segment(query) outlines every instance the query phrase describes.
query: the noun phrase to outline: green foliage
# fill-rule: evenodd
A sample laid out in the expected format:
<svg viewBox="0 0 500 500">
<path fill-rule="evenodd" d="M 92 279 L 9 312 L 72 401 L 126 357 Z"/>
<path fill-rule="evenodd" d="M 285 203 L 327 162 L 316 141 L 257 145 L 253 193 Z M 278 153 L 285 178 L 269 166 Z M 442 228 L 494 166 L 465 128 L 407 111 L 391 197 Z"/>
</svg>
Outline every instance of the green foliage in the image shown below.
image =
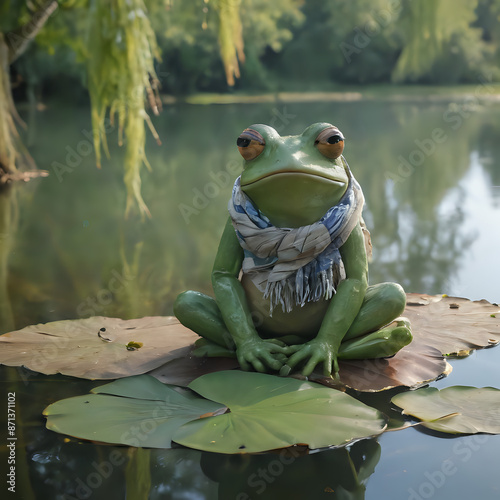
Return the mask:
<svg viewBox="0 0 500 500">
<path fill-rule="evenodd" d="M 233 86 L 235 82 L 235 78 L 239 78 L 240 74 L 238 61 L 244 63 L 245 57 L 243 49 L 244 47 L 241 22 L 239 14 L 239 9 L 241 0 L 214 0 L 219 14 L 219 41 L 222 60 L 224 64 L 226 75 L 226 79 L 229 85 Z"/>
<path fill-rule="evenodd" d="M 142 0 L 109 0 L 93 2 L 90 13 L 88 43 L 89 57 L 87 65 L 88 71 L 88 84 L 92 108 L 92 120 L 97 166 L 101 164 L 101 146 L 108 155 L 106 115 L 109 110 L 111 124 L 118 123 L 119 144 L 126 136 L 125 173 L 125 184 L 127 188 L 127 200 L 125 213 L 127 216 L 136 201 L 142 216 L 150 214 L 141 194 L 141 185 L 140 170 L 143 163 L 149 167 L 144 151 L 145 143 L 145 134 L 144 121 L 148 123 L 154 135 L 156 134 L 145 108 L 145 93 L 153 97 L 150 101 L 156 106 L 155 97 L 156 75 L 154 67 L 154 59 L 159 57 L 155 36 L 146 13 L 146 9 Z"/>
<path fill-rule="evenodd" d="M 442 66 L 442 62 L 453 61 L 452 67 L 457 67 L 470 65 L 474 67 L 476 62 L 483 59 L 481 39 L 481 29 L 471 27 L 476 18 L 475 11 L 479 1 L 461 0 L 422 0 L 418 2 L 407 2 L 402 24 L 405 39 L 403 49 L 392 74 L 393 80 L 397 82 L 406 81 L 415 81 L 425 77 L 432 80 L 443 79 L 444 75 L 435 67 L 440 66 L 445 75 L 451 69 Z M 463 70 L 454 75 L 456 80 L 461 78 Z"/>
</svg>

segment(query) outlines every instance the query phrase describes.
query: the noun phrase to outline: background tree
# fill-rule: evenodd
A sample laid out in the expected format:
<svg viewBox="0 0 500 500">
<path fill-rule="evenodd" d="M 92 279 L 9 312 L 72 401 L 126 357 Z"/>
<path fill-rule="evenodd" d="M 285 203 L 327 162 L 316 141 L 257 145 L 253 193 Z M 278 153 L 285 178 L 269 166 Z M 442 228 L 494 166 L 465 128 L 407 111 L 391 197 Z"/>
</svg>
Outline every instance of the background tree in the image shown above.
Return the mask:
<svg viewBox="0 0 500 500">
<path fill-rule="evenodd" d="M 12 98 L 11 79 L 21 77 L 30 108 L 30 116 L 34 116 L 36 93 L 66 95 L 86 100 L 83 88 L 88 87 L 92 108 L 96 161 L 100 166 L 101 148 L 107 154 L 107 129 L 118 128 L 118 142 L 125 147 L 125 183 L 127 187 L 126 213 L 136 206 L 143 216 L 149 213 L 141 194 L 141 168 L 148 163 L 144 153 L 147 123 L 155 139 L 159 142 L 149 115 L 158 113 L 161 106 L 158 91 L 182 97 L 195 92 L 210 92 L 279 90 L 314 91 L 335 89 L 339 84 L 402 83 L 448 84 L 477 82 L 479 74 L 500 81 L 500 0 L 319 0 L 210 0 L 185 2 L 177 0 L 34 0 L 24 2 L 5 0 L 0 6 L 0 165 L 4 182 L 16 174 L 18 165 L 30 165 L 30 157 L 21 143 L 16 124 L 23 125 L 15 111 Z"/>
<path fill-rule="evenodd" d="M 30 41 L 36 36 L 50 16 L 57 8 L 57 1 L 49 0 L 38 6 L 25 21 L 26 13 L 20 9 L 13 11 L 9 9 L 10 2 L 5 3 L 0 11 L 0 19 L 5 20 L 0 26 L 0 186 L 13 179 L 27 179 L 28 174 L 18 174 L 17 164 L 24 163 L 34 167 L 33 161 L 21 141 L 16 125 L 25 126 L 16 111 L 12 97 L 9 66 L 24 53 Z M 16 14 L 25 22 L 5 35 L 1 32 L 4 24 L 8 25 Z"/>
</svg>

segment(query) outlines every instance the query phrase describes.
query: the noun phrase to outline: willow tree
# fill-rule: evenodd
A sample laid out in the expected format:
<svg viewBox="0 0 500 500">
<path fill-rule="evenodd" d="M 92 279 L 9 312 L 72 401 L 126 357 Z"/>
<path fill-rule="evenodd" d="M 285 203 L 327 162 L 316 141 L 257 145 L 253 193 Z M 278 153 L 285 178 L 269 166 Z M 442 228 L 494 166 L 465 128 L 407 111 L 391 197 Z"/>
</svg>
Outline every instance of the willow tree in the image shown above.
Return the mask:
<svg viewBox="0 0 500 500">
<path fill-rule="evenodd" d="M 431 69 L 445 56 L 449 56 L 450 52 L 455 53 L 460 50 L 466 53 L 466 57 L 471 62 L 482 59 L 471 51 L 481 50 L 481 29 L 472 27 L 477 17 L 476 10 L 479 0 L 420 0 L 403 3 L 407 12 L 403 12 L 404 35 L 405 41 L 404 46 L 392 74 L 393 82 L 414 81 L 430 73 Z"/>
<path fill-rule="evenodd" d="M 26 180 L 31 176 L 44 174 L 40 172 L 19 172 L 19 166 L 35 168 L 34 162 L 21 141 L 17 126 L 25 128 L 25 125 L 17 113 L 13 102 L 9 68 L 11 64 L 23 54 L 31 40 L 35 37 L 58 6 L 57 0 L 49 0 L 42 3 L 32 11 L 32 15 L 21 25 L 5 34 L 0 32 L 0 186 L 10 181 L 19 179 Z"/>
<path fill-rule="evenodd" d="M 109 157 L 106 133 L 110 128 L 105 125 L 108 119 L 118 130 L 118 143 L 125 146 L 124 179 L 127 190 L 126 216 L 136 206 L 142 216 L 150 215 L 141 193 L 141 169 L 143 165 L 150 168 L 145 154 L 146 124 L 157 142 L 161 143 L 146 109 L 150 108 L 153 114 L 158 114 L 161 109 L 161 102 L 158 93 L 158 81 L 154 70 L 155 61 L 160 59 L 155 33 L 151 27 L 146 0 L 134 0 L 49 0 L 44 2 L 20 4 L 15 6 L 18 17 L 27 19 L 25 23 L 3 36 L 0 32 L 0 167 L 4 173 L 3 179 L 15 179 L 19 164 L 32 162 L 20 139 L 16 124 L 24 126 L 15 110 L 9 79 L 9 64 L 23 53 L 29 43 L 37 34 L 59 5 L 69 9 L 78 9 L 87 16 L 88 32 L 79 34 L 86 37 L 88 88 L 91 100 L 91 114 L 97 167 L 101 167 L 101 149 Z M 242 30 L 239 14 L 240 0 L 204 0 L 208 5 L 218 12 L 220 50 L 228 84 L 232 86 L 239 75 L 239 62 L 244 62 Z M 12 3 L 0 6 L 0 14 L 4 14 Z M 164 0 L 165 8 L 170 6 L 171 0 Z"/>
</svg>

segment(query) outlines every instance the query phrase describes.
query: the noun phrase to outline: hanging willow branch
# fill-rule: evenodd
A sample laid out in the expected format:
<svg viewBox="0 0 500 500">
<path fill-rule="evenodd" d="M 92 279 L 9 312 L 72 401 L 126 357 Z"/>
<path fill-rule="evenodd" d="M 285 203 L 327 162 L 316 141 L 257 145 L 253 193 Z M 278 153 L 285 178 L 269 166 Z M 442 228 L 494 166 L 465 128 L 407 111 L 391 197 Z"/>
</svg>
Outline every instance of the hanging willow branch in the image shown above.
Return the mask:
<svg viewBox="0 0 500 500">
<path fill-rule="evenodd" d="M 116 125 L 118 129 L 118 141 L 121 146 L 124 136 L 126 144 L 124 181 L 127 189 L 127 200 L 125 213 L 126 217 L 136 203 L 142 216 L 151 216 L 141 194 L 140 170 L 143 163 L 150 169 L 145 153 L 145 121 L 159 145 L 160 140 L 145 109 L 145 93 L 156 115 L 161 106 L 157 91 L 157 80 L 154 68 L 154 59 L 159 57 L 155 36 L 145 12 L 146 10 L 143 0 L 96 0 L 91 4 L 89 39 L 88 77 L 96 160 L 99 168 L 101 163 L 101 147 L 109 158 L 106 133 Z M 106 116 L 109 110 L 111 127 L 106 126 Z"/>
<path fill-rule="evenodd" d="M 233 86 L 236 78 L 240 78 L 239 62 L 243 64 L 245 59 L 244 52 L 244 44 L 242 34 L 242 26 L 239 11 L 241 0 L 216 0 L 216 5 L 219 15 L 219 41 L 222 60 L 225 68 L 227 84 Z"/>
</svg>

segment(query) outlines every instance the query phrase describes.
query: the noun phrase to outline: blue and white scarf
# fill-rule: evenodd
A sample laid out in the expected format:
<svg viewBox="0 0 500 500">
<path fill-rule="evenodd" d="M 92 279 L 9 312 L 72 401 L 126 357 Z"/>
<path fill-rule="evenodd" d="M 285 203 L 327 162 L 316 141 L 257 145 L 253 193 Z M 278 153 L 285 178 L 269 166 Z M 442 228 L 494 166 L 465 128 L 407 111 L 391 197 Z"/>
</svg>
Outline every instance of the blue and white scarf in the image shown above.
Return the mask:
<svg viewBox="0 0 500 500">
<path fill-rule="evenodd" d="M 346 191 L 338 204 L 330 208 L 318 222 L 297 228 L 283 228 L 274 226 L 241 189 L 240 176 L 236 179 L 228 206 L 229 213 L 240 244 L 244 251 L 242 271 L 247 274 L 255 285 L 270 301 L 270 315 L 276 306 L 280 303 L 284 312 L 290 312 L 295 305 L 303 306 L 307 302 L 331 298 L 335 292 L 339 282 L 346 277 L 339 249 L 345 242 L 356 225 L 361 220 L 364 198 L 361 188 L 351 173 L 345 159 L 341 157 L 349 177 L 349 183 Z"/>
</svg>

